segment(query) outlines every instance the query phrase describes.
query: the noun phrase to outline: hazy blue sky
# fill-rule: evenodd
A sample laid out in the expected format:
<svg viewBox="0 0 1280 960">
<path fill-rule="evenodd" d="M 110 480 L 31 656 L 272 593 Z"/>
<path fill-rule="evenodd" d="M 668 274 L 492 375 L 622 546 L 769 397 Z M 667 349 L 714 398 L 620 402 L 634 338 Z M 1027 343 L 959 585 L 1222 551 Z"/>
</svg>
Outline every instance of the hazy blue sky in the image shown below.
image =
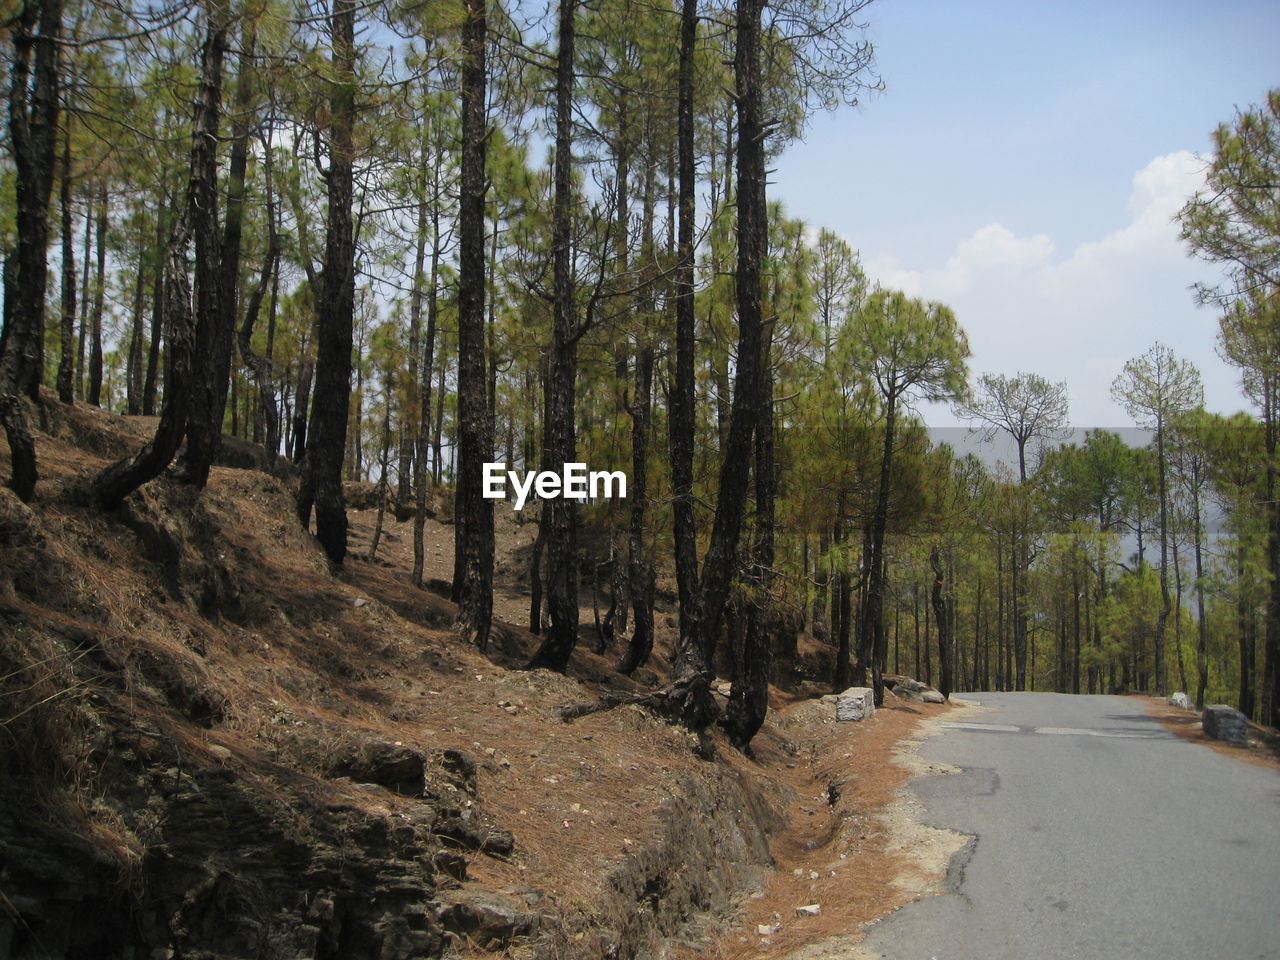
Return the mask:
<svg viewBox="0 0 1280 960">
<path fill-rule="evenodd" d="M 857 247 L 872 278 L 951 305 L 971 338 L 974 372 L 1034 371 L 1069 384 L 1075 425 L 1120 427 L 1130 420 L 1109 398 L 1109 386 L 1125 360 L 1161 340 L 1202 368 L 1209 408 L 1226 412 L 1246 406 L 1234 371 L 1215 357 L 1216 312 L 1196 306 L 1188 288 L 1195 280 L 1213 278 L 1213 268 L 1188 258 L 1169 219 L 1200 183 L 1200 155 L 1210 151 L 1212 129 L 1280 84 L 1275 42 L 1280 35 L 1280 2 L 1059 2 L 1055 0 L 876 0 L 865 12 L 886 92 L 868 95 L 861 107 L 815 118 L 805 142 L 791 146 L 778 162 L 771 192 L 792 215 L 838 231 Z M 954 422 L 945 411 L 930 410 L 930 424 Z"/>
</svg>

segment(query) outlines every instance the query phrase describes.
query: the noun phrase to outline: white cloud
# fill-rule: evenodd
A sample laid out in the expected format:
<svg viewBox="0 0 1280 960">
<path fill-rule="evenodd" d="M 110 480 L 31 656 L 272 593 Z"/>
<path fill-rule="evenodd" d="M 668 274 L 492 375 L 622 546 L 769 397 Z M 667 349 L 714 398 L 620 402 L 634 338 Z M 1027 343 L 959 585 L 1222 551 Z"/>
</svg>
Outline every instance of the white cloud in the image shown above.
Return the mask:
<svg viewBox="0 0 1280 960">
<path fill-rule="evenodd" d="M 1072 422 L 1084 426 L 1124 426 L 1128 419 L 1109 399 L 1110 383 L 1126 359 L 1144 351 L 1158 338 L 1198 364 L 1205 376 L 1209 405 L 1234 409 L 1240 407 L 1234 374 L 1214 354 L 1215 317 L 1211 311 L 1196 308 L 1188 287 L 1211 274 L 1209 266 L 1189 258 L 1171 218 L 1202 182 L 1202 164 L 1191 152 L 1181 151 L 1156 158 L 1135 174 L 1124 225 L 1060 255 L 1050 235 L 1019 236 L 1000 223 L 987 224 L 956 244 L 954 252 L 939 266 L 913 269 L 892 258 L 868 259 L 867 271 L 884 285 L 950 304 L 968 333 L 974 354 L 970 364 L 975 373 L 1034 371 L 1055 380 L 1067 380 L 1072 397 Z M 940 423 L 947 418 L 933 410 L 929 420 Z"/>
</svg>

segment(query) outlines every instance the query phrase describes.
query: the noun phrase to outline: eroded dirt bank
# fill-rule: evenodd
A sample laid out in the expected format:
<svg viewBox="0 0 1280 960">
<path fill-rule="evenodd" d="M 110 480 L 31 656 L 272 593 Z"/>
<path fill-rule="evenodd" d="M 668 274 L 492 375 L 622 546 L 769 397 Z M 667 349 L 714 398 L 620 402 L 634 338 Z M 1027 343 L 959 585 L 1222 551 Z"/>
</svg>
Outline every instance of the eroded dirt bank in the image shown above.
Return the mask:
<svg viewBox="0 0 1280 960">
<path fill-rule="evenodd" d="M 834 724 L 830 705 L 778 696 L 750 759 L 717 740 L 715 760 L 699 759 L 689 735 L 632 706 L 561 723 L 558 705 L 637 685 L 611 671 L 612 653 L 579 652 L 569 677 L 515 669 L 537 640 L 521 629 L 503 625 L 488 656 L 459 645 L 450 630 L 452 606 L 409 584 L 398 561 L 409 527 L 388 521 L 389 562 L 352 561 L 336 576 L 293 519 L 288 479 L 221 467 L 201 495 L 162 479 L 110 516 L 90 505 L 84 480 L 145 435 L 147 425 L 79 410 L 43 425 L 41 496 L 29 507 L 0 492 L 0 958 L 401 958 L 480 954 L 548 958 L 661 957 L 685 947 L 772 957 L 856 925 L 916 890 L 904 865 L 927 840 L 894 833 L 908 817 L 885 811 L 907 770 L 889 760 L 897 742 L 944 707 L 896 703 L 865 725 Z M 510 523 L 511 568 L 527 530 Z M 820 901 L 821 915 L 796 921 L 793 908 Z M 785 913 L 778 932 L 761 938 L 756 927 Z M 638 682 L 653 682 L 665 667 L 660 658 Z M 358 532 L 373 522 L 368 513 L 355 516 Z"/>
</svg>

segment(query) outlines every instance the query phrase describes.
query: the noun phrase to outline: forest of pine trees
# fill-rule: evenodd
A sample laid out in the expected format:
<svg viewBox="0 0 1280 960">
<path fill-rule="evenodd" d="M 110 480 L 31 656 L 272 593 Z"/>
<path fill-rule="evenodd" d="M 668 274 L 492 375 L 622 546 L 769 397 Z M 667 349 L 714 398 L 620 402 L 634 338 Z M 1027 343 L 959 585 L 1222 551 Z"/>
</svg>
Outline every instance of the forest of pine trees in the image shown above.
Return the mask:
<svg viewBox="0 0 1280 960">
<path fill-rule="evenodd" d="M 421 584 L 427 503 L 453 503 L 458 642 L 488 643 L 492 616 L 494 504 L 480 495 L 483 462 L 536 471 L 575 461 L 629 475 L 627 501 L 543 501 L 531 567 L 530 628 L 543 639 L 532 664 L 563 671 L 586 629 L 579 621 L 581 576 L 604 568 L 609 609 L 599 634 L 628 673 L 650 657 L 657 578 L 674 575 L 679 634 L 662 703 L 694 728 L 712 722 L 708 685 L 716 664 L 732 664 L 733 696 L 721 722 L 744 745 L 761 723 L 772 659 L 791 663 L 801 633 L 824 645 L 834 688 L 902 672 L 950 690 L 1175 691 L 1274 723 L 1280 710 L 1280 514 L 1276 488 L 1277 388 L 1280 384 L 1280 91 L 1218 129 L 1208 191 L 1182 209 L 1180 227 L 1192 251 L 1227 268 L 1223 285 L 1200 294 L 1219 311 L 1222 355 L 1238 368 L 1253 415 L 1205 412 L 1196 367 L 1158 344 L 1117 371 L 1112 394 L 1151 441 L 1135 447 L 1109 431 L 1070 432 L 1065 385 L 1020 370 L 971 376 L 963 316 L 877 284 L 839 234 L 791 219 L 767 186 L 770 159 L 801 135 L 812 113 L 854 103 L 879 83 L 861 24 L 869 0 L 641 4 L 626 0 L 559 0 L 548 10 L 464 0 L 219 0 L 144 6 L 94 0 L 17 0 L 0 8 L 8 119 L 0 143 L 0 233 L 4 285 L 0 404 L 18 496 L 39 496 L 39 460 L 30 432 L 40 403 L 84 404 L 158 418 L 147 446 L 90 481 L 104 511 L 165 470 L 202 488 L 224 434 L 262 445 L 265 469 L 281 458 L 300 464 L 297 511 L 335 565 L 348 553 L 344 482 L 379 482 L 388 512 L 416 522 L 414 579 Z M 984 435 L 1008 443 L 1010 467 L 934 442 L 916 411 L 921 401 L 950 402 Z"/>
</svg>

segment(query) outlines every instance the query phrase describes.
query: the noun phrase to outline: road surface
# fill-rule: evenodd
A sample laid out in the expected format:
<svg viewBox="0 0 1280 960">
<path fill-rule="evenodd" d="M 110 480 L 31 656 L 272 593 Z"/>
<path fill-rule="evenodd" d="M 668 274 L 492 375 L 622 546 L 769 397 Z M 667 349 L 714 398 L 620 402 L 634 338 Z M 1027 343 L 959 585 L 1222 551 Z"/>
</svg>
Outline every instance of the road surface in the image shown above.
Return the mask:
<svg viewBox="0 0 1280 960">
<path fill-rule="evenodd" d="M 1280 771 L 1249 764 L 1177 737 L 1144 712 L 1140 701 L 1119 697 L 981 693 L 961 696 L 982 703 L 985 709 L 950 716 L 920 750 L 923 759 L 960 766 L 961 774 L 916 778 L 909 788 L 925 804 L 925 822 L 974 836 L 952 863 L 945 894 L 912 903 L 871 927 L 859 956 L 904 960 L 1249 960 L 1280 958 Z"/>
</svg>

